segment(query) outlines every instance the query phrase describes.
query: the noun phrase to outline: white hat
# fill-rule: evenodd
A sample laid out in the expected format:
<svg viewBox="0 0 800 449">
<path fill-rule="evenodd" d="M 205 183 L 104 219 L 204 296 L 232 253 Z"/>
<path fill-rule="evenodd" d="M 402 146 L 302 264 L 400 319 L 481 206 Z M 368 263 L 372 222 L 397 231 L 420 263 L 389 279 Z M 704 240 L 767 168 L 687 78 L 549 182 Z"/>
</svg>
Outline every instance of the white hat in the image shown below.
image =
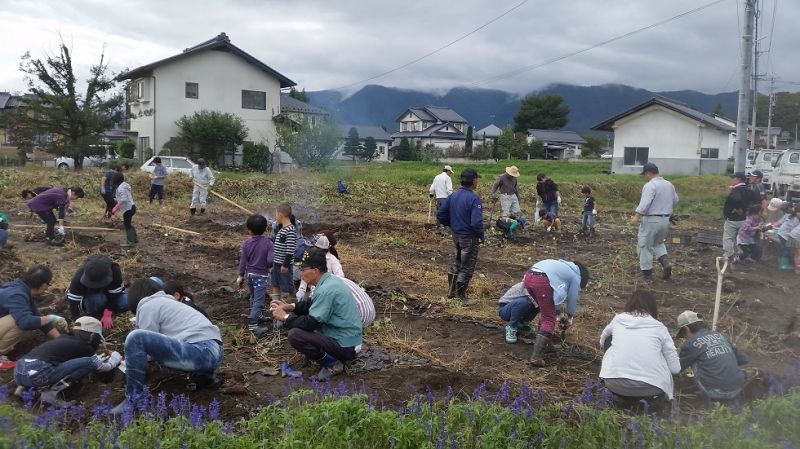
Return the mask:
<svg viewBox="0 0 800 449">
<path fill-rule="evenodd" d="M 102 325 L 100 321 L 93 317 L 88 316 L 84 316 L 77 319 L 73 325 L 73 330 L 80 330 L 92 333 L 96 333 L 102 337 Z"/>
<path fill-rule="evenodd" d="M 778 198 L 772 198 L 769 203 L 767 207 L 768 211 L 777 211 L 781 209 L 784 205 L 784 201 Z"/>
<path fill-rule="evenodd" d="M 328 250 L 330 247 L 330 242 L 328 238 L 323 234 L 318 234 L 320 235 L 315 236 L 314 241 L 313 243 L 315 247 L 325 250 Z"/>
<path fill-rule="evenodd" d="M 677 319 L 677 323 L 679 330 L 675 337 L 681 338 L 683 333 L 685 326 L 698 322 L 704 321 L 700 314 L 695 313 L 697 312 L 687 310 L 683 312 L 679 315 Z"/>
<path fill-rule="evenodd" d="M 446 165 L 443 167 L 443 171 L 448 171 L 452 173 L 453 171 L 452 167 L 450 165 Z"/>
</svg>

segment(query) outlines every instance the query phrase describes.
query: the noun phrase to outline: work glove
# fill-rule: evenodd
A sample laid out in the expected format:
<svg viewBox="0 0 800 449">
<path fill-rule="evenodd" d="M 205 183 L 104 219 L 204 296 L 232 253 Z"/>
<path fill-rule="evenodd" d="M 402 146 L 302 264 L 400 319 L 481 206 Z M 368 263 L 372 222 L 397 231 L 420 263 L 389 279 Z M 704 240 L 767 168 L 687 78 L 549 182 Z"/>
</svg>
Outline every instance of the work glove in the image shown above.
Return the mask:
<svg viewBox="0 0 800 449">
<path fill-rule="evenodd" d="M 592 214 L 596 216 L 597 215 L 597 211 L 598 210 L 594 209 L 592 210 Z"/>
<path fill-rule="evenodd" d="M 573 319 L 564 313 L 559 316 L 559 325 L 562 330 L 566 330 L 572 326 Z"/>
<path fill-rule="evenodd" d="M 119 365 L 122 361 L 122 357 L 120 353 L 116 351 L 114 351 L 109 354 L 105 360 L 105 362 L 115 367 L 119 366 Z"/>
<path fill-rule="evenodd" d="M 65 229 L 63 225 L 57 228 L 56 231 L 60 236 L 64 236 L 65 234 Z"/>
<path fill-rule="evenodd" d="M 111 329 L 113 326 L 113 316 L 111 311 L 107 309 L 105 309 L 101 318 L 100 321 L 104 329 Z"/>
<path fill-rule="evenodd" d="M 536 203 L 535 208 L 536 211 L 540 210 L 540 201 L 537 199 Z"/>
<path fill-rule="evenodd" d="M 670 224 L 673 225 L 677 225 L 678 221 L 678 218 L 674 215 L 670 215 L 669 220 Z"/>
<path fill-rule="evenodd" d="M 50 322 L 55 328 L 61 331 L 65 331 L 68 330 L 68 323 L 63 317 L 53 314 L 50 315 L 48 315 Z"/>
<path fill-rule="evenodd" d="M 558 205 L 561 205 L 562 201 L 562 199 L 560 195 L 557 197 L 557 201 Z"/>
<path fill-rule="evenodd" d="M 433 199 L 434 198 L 434 194 L 433 193 L 429 193 L 429 198 Z"/>
<path fill-rule="evenodd" d="M 112 208 L 112 214 L 116 214 L 120 208 L 122 204 L 118 203 Z"/>
<path fill-rule="evenodd" d="M 238 287 L 238 288 L 242 288 L 244 284 L 244 279 L 242 276 L 238 276 L 235 282 Z"/>
</svg>

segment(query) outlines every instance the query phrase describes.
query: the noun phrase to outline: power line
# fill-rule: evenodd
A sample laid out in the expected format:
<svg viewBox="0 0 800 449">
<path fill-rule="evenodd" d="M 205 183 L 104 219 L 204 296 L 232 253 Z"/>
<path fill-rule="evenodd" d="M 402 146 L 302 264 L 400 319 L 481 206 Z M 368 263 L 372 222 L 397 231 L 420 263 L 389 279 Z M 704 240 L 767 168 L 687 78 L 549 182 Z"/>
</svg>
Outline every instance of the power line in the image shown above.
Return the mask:
<svg viewBox="0 0 800 449">
<path fill-rule="evenodd" d="M 774 0 L 773 4 L 773 8 L 771 20 L 771 27 L 769 37 L 769 45 L 767 51 L 768 52 L 767 57 L 767 72 L 769 72 L 771 63 L 771 53 L 773 40 L 775 23 L 777 10 L 778 0 Z"/>
<path fill-rule="evenodd" d="M 709 8 L 727 0 L 716 0 L 712 2 L 652 24 L 611 38 L 572 52 L 556 57 L 552 58 L 536 64 L 523 67 L 495 76 L 480 81 L 469 83 L 476 86 L 489 83 L 516 76 L 545 66 L 589 51 L 597 48 L 626 38 L 634 35 L 657 27 L 673 21 Z"/>
<path fill-rule="evenodd" d="M 380 78 L 412 65 L 437 53 L 459 42 L 472 35 L 495 22 L 519 8 L 528 2 L 530 0 L 524 0 L 491 20 L 474 29 L 452 41 L 436 49 L 410 61 L 399 66 L 381 73 L 362 80 L 339 87 L 330 90 L 342 90 Z"/>
</svg>

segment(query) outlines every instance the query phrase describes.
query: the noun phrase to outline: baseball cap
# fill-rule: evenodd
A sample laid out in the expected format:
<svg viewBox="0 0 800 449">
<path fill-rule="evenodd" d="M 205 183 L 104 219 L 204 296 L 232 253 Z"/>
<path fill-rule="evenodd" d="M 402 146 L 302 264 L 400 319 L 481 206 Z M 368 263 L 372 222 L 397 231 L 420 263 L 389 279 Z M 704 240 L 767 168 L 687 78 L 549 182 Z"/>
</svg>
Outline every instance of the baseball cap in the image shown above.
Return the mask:
<svg viewBox="0 0 800 449">
<path fill-rule="evenodd" d="M 679 328 L 675 338 L 679 338 L 683 336 L 685 326 L 698 322 L 704 321 L 701 315 L 695 312 L 687 310 L 683 312 L 678 316 L 677 320 L 677 324 Z"/>
<path fill-rule="evenodd" d="M 747 176 L 746 176 L 745 172 L 734 172 L 731 176 L 731 178 L 737 178 L 742 180 L 746 180 Z"/>
<path fill-rule="evenodd" d="M 73 325 L 73 330 L 81 330 L 87 332 L 98 334 L 102 337 L 102 326 L 101 322 L 97 319 L 93 317 L 88 316 L 84 316 L 77 319 Z"/>
<path fill-rule="evenodd" d="M 451 173 L 454 171 L 450 165 L 446 165 L 443 167 L 443 171 L 449 171 Z"/>
<path fill-rule="evenodd" d="M 749 173 L 748 172 L 748 176 L 752 176 L 758 178 L 763 178 L 763 172 L 759 170 L 755 170 Z"/>
<path fill-rule="evenodd" d="M 656 164 L 649 162 L 643 165 L 641 174 L 650 173 L 654 173 L 658 174 L 659 170 Z"/>
<path fill-rule="evenodd" d="M 313 245 L 317 248 L 324 250 L 326 250 L 330 248 L 330 242 L 328 238 L 323 234 L 319 234 L 314 237 Z"/>
<path fill-rule="evenodd" d="M 318 269 L 327 267 L 326 255 L 323 251 L 317 248 L 310 248 L 304 252 L 300 262 L 300 268 L 313 268 Z"/>
<path fill-rule="evenodd" d="M 161 278 L 154 276 L 152 276 L 148 278 L 163 288 L 164 286 L 164 282 Z"/>
<path fill-rule="evenodd" d="M 767 207 L 768 210 L 774 212 L 782 209 L 784 205 L 784 201 L 779 198 L 772 198 L 769 203 Z"/>
<path fill-rule="evenodd" d="M 97 289 L 102 288 L 111 283 L 113 277 L 110 260 L 104 257 L 91 257 L 84 265 L 84 270 L 79 282 L 88 288 Z"/>
</svg>

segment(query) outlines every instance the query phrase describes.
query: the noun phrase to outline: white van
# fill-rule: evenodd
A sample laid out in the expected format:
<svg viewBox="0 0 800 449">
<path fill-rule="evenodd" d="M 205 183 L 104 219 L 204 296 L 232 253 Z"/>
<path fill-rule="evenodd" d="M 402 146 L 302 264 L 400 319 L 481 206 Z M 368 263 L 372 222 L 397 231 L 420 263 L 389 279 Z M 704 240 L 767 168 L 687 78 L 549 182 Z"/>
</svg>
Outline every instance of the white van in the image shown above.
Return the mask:
<svg viewBox="0 0 800 449">
<path fill-rule="evenodd" d="M 761 183 L 764 183 L 767 190 L 771 190 L 772 186 L 771 181 L 773 169 L 773 163 L 785 150 L 760 150 L 756 156 L 752 168 L 747 171 L 751 172 L 757 170 L 761 171 L 764 175 Z"/>
<path fill-rule="evenodd" d="M 780 155 L 773 163 L 774 170 L 772 174 L 772 191 L 774 196 L 783 198 L 788 200 L 792 197 L 796 198 L 800 197 L 800 149 L 787 150 Z"/>
</svg>

